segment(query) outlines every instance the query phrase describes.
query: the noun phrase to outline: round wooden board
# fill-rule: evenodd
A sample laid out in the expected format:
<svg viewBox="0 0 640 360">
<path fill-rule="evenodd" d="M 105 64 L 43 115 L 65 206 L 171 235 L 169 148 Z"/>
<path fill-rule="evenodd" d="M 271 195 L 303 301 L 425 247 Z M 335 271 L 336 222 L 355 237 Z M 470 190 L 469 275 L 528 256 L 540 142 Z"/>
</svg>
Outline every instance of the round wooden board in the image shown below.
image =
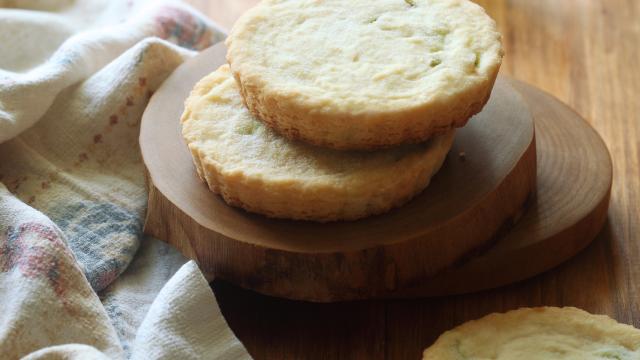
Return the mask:
<svg viewBox="0 0 640 360">
<path fill-rule="evenodd" d="M 531 276 L 562 262 L 587 244 L 599 230 L 605 218 L 611 179 L 611 166 L 607 151 L 597 134 L 580 118 L 559 102 L 520 83 L 514 84 L 534 107 L 540 140 L 538 196 L 522 219 L 508 235 L 498 237 L 521 212 L 524 203 L 535 187 L 536 157 L 531 114 L 517 92 L 503 78 L 497 82 L 492 99 L 483 112 L 458 133 L 454 147 L 443 168 L 426 191 L 409 204 L 388 214 L 359 221 L 326 224 L 273 220 L 229 207 L 198 180 L 186 147 L 181 139 L 179 123 L 183 100 L 197 80 L 224 62 L 224 48 L 217 45 L 181 66 L 154 95 L 143 117 L 140 140 L 143 157 L 149 173 L 149 207 L 144 231 L 173 244 L 189 257 L 196 259 L 204 270 L 244 287 L 275 296 L 316 301 L 333 301 L 380 297 L 429 296 L 472 291 L 497 286 Z"/>
</svg>

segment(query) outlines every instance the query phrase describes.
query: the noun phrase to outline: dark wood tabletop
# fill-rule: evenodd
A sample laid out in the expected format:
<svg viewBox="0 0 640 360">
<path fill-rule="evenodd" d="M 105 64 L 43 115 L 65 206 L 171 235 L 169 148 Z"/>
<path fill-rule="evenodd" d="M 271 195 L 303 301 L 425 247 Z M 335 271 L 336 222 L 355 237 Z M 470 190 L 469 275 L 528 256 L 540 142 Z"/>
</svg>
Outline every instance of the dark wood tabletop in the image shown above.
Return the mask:
<svg viewBox="0 0 640 360">
<path fill-rule="evenodd" d="M 630 0 L 535 0 L 477 0 L 498 23 L 504 37 L 506 55 L 501 71 L 549 92 L 576 109 L 601 135 L 610 149 L 614 167 L 614 181 L 608 220 L 603 231 L 589 247 L 573 259 L 553 270 L 529 280 L 503 288 L 470 295 L 416 300 L 372 301 L 330 304 L 314 304 L 276 299 L 252 293 L 222 282 L 213 283 L 213 288 L 230 326 L 256 359 L 416 359 L 443 332 L 470 319 L 475 319 L 492 312 L 509 310 L 525 306 L 575 306 L 593 313 L 607 314 L 621 322 L 640 327 L 640 265 L 636 259 L 640 254 L 640 70 L 640 1 Z M 223 27 L 229 28 L 241 13 L 254 4 L 256 0 L 189 0 Z"/>
</svg>

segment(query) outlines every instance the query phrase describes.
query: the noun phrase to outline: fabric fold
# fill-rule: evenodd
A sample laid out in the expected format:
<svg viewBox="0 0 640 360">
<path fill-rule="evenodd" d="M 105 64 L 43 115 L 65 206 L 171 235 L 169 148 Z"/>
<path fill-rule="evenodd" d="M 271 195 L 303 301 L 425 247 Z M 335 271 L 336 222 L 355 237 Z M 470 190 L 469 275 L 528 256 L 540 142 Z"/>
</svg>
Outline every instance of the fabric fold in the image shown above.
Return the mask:
<svg viewBox="0 0 640 360">
<path fill-rule="evenodd" d="M 114 329 L 98 297 L 92 290 L 67 246 L 62 233 L 47 217 L 16 199 L 0 183 L 0 310 L 0 353 L 5 358 L 17 358 L 46 347 L 71 343 L 88 344 L 114 359 L 123 358 L 124 354 Z"/>
<path fill-rule="evenodd" d="M 140 119 L 150 97 L 174 69 L 201 50 L 222 40 L 225 35 L 214 24 L 186 5 L 172 1 L 118 0 L 96 0 L 0 1 L 0 186 L 0 352 L 2 359 L 86 359 L 163 358 L 246 358 L 250 357 L 226 324 L 209 286 L 194 263 L 188 263 L 173 247 L 142 235 L 142 224 L 147 202 L 143 167 L 138 142 Z"/>
<path fill-rule="evenodd" d="M 161 291 L 149 310 L 147 315 L 140 327 L 136 337 L 132 359 L 201 359 L 205 358 L 216 359 L 249 359 L 247 352 L 231 331 L 220 311 L 211 289 L 194 262 L 190 261 L 178 271 Z M 201 311 L 205 309 L 216 311 Z"/>
</svg>

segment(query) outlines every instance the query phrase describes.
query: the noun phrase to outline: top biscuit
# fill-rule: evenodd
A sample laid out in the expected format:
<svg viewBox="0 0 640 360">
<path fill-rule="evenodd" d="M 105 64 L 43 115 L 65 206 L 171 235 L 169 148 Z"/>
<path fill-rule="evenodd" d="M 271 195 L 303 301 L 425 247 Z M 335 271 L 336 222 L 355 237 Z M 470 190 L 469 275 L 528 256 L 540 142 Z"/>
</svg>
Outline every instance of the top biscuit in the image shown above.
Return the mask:
<svg viewBox="0 0 640 360">
<path fill-rule="evenodd" d="M 227 40 L 227 58 L 247 106 L 252 113 L 283 135 L 318 145 L 340 149 L 369 149 L 423 141 L 450 128 L 464 126 L 469 118 L 480 111 L 488 99 L 500 66 L 503 53 L 500 36 L 493 21 L 482 8 L 466 0 L 264 0 L 238 20 Z"/>
</svg>

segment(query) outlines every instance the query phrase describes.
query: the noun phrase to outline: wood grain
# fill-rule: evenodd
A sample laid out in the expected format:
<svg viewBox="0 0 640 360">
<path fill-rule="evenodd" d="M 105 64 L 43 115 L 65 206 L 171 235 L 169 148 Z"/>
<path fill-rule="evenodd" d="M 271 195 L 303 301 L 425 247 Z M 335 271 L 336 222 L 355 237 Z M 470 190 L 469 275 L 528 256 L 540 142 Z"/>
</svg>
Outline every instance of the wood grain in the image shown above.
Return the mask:
<svg viewBox="0 0 640 360">
<path fill-rule="evenodd" d="M 173 244 L 185 254 L 197 260 L 202 269 L 217 277 L 265 294 L 294 299 L 324 302 L 373 298 L 447 294 L 478 286 L 494 287 L 511 279 L 525 277 L 517 263 L 501 268 L 493 264 L 506 262 L 488 261 L 494 272 L 487 273 L 479 270 L 458 272 L 462 278 L 469 277 L 465 283 L 455 284 L 443 279 L 425 287 L 425 280 L 494 242 L 498 231 L 524 211 L 525 200 L 532 197 L 536 181 L 536 155 L 533 118 L 526 103 L 506 79 L 498 79 L 489 103 L 467 126 L 457 132 L 454 144 L 444 164 L 427 189 L 407 204 L 386 214 L 356 221 L 321 224 L 310 222 L 270 219 L 228 206 L 221 198 L 212 194 L 197 176 L 180 131 L 179 119 L 184 109 L 183 102 L 197 81 L 225 62 L 225 47 L 220 43 L 181 65 L 154 94 L 142 117 L 140 143 L 145 164 L 149 174 L 149 202 L 144 232 Z M 594 172 L 577 172 L 591 181 L 599 181 L 597 169 L 609 168 L 608 159 L 598 137 L 577 128 L 575 138 L 587 143 L 575 148 L 594 151 L 575 165 Z M 540 242 L 576 223 L 570 219 L 543 225 L 550 233 L 534 232 L 544 236 L 527 239 L 542 249 L 551 250 Z M 567 206 L 586 210 L 573 212 L 579 220 L 594 209 L 589 192 L 569 198 Z M 549 243 L 561 243 L 568 249 L 581 248 L 594 237 L 592 232 L 577 242 L 558 239 Z M 600 201 L 609 190 L 609 176 L 605 183 L 594 183 L 593 195 Z M 554 265 L 575 253 L 550 252 L 561 256 L 549 261 Z M 603 152 L 606 158 L 604 164 L 598 155 Z M 458 156 L 463 151 L 467 154 L 463 160 Z M 482 282 L 475 275 L 486 275 Z M 583 121 L 577 117 L 578 126 Z"/>
<path fill-rule="evenodd" d="M 491 312 L 538 305 L 573 305 L 595 313 L 607 314 L 622 322 L 640 327 L 640 268 L 636 260 L 640 255 L 640 109 L 640 68 L 636 65 L 640 54 L 640 2 L 633 0 L 535 0 L 477 0 L 496 20 L 503 34 L 507 55 L 501 71 L 542 88 L 573 107 L 591 123 L 604 139 L 612 155 L 614 176 L 608 222 L 598 239 L 577 257 L 556 269 L 534 279 L 502 289 L 470 295 L 431 299 L 387 302 L 364 302 L 321 306 L 290 302 L 263 297 L 262 306 L 254 308 L 248 299 L 253 295 L 223 283 L 214 284 L 216 294 L 231 325 L 257 359 L 307 358 L 328 359 L 397 359 L 416 358 L 441 332 L 467 320 L 477 318 Z M 253 0 L 225 0 L 193 1 L 203 11 L 228 28 L 242 12 L 257 1 Z"/>
</svg>

